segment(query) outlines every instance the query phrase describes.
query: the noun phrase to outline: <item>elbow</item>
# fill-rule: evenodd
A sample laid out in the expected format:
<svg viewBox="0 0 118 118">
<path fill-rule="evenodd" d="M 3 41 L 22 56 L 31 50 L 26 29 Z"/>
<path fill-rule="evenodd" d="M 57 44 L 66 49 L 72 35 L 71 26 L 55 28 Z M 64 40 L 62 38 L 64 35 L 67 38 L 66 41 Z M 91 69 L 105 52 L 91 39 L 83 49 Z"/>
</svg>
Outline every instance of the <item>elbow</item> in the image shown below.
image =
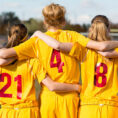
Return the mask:
<svg viewBox="0 0 118 118">
<path fill-rule="evenodd" d="M 61 42 L 58 42 L 55 47 L 56 50 L 60 50 L 61 46 Z"/>
</svg>

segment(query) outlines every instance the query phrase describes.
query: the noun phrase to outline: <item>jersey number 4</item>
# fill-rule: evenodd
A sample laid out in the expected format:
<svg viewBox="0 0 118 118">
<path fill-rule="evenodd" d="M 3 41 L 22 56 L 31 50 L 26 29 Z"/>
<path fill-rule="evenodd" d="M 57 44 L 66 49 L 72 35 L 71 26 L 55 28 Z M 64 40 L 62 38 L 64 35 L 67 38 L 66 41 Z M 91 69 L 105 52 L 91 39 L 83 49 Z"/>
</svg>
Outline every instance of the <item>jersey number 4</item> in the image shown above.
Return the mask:
<svg viewBox="0 0 118 118">
<path fill-rule="evenodd" d="M 60 51 L 54 50 L 53 51 L 50 63 L 50 67 L 52 68 L 57 67 L 58 69 L 59 74 L 60 73 L 63 72 L 62 66 L 63 68 L 64 64 L 65 63 L 61 62 L 61 58 Z M 58 62 L 54 63 L 55 56 L 56 57 L 56 61 Z"/>
<path fill-rule="evenodd" d="M 102 63 L 98 63 L 95 69 L 96 73 L 95 77 L 94 78 L 94 85 L 98 87 L 104 87 L 106 85 L 107 79 L 106 75 L 107 73 L 107 69 L 108 71 L 106 64 Z M 103 71 L 101 72 L 100 73 L 100 69 L 101 67 Z M 101 79 L 101 82 L 99 82 L 99 79 Z"/>
<path fill-rule="evenodd" d="M 0 75 L 0 82 L 4 82 L 5 77 L 7 80 L 7 82 L 5 86 L 1 89 L 0 90 L 0 97 L 5 97 L 12 98 L 12 94 L 8 94 L 4 92 L 11 86 L 11 76 L 7 73 L 3 73 L 1 74 Z M 21 99 L 22 95 L 22 88 L 21 75 L 18 75 L 18 76 L 14 78 L 14 81 L 18 82 L 17 83 L 17 99 Z"/>
</svg>

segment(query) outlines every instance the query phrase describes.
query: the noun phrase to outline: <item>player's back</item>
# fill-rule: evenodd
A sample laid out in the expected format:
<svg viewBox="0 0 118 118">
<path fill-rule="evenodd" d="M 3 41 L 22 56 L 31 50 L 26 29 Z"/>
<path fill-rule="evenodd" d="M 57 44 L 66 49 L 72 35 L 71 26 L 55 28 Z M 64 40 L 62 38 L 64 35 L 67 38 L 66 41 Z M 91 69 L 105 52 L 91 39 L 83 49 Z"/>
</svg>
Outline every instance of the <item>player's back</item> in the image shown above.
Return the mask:
<svg viewBox="0 0 118 118">
<path fill-rule="evenodd" d="M 32 60 L 17 61 L 12 64 L 8 65 L 9 66 L 1 67 L 0 70 L 0 104 L 7 104 L 11 105 L 13 104 L 24 103 L 24 102 L 28 103 L 28 102 L 32 103 L 36 101 L 35 92 L 34 81 L 36 77 L 36 69 L 38 69 L 38 61 L 40 60 L 34 59 L 30 59 Z"/>
<path fill-rule="evenodd" d="M 55 50 L 50 47 L 42 41 L 41 40 L 37 40 L 39 41 L 37 45 L 38 45 L 39 54 L 38 56 L 42 63 L 43 63 L 44 67 L 51 78 L 52 79 L 55 81 L 62 83 L 79 83 L 79 65 L 78 61 L 74 58 L 63 53 Z M 50 116 L 52 118 L 76 118 L 77 116 L 78 109 L 79 99 L 78 93 L 76 91 L 68 92 L 59 92 L 49 91 L 43 84 L 42 87 L 40 95 L 40 112 L 42 117 L 45 118 L 49 117 Z M 72 38 L 70 36 L 67 31 L 59 30 L 56 32 L 46 32 L 46 34 L 62 42 L 72 42 Z"/>
<path fill-rule="evenodd" d="M 40 59 L 41 59 L 43 64 L 49 75 L 54 81 L 69 83 L 78 83 L 79 81 L 79 66 L 77 60 L 61 52 L 57 51 L 53 49 L 43 42 L 44 41 L 39 40 L 39 46 L 38 44 Z M 46 32 L 46 34 L 62 42 L 73 42 L 73 38 L 69 35 L 68 31 L 59 30 L 56 32 Z"/>
<path fill-rule="evenodd" d="M 114 102 L 118 102 L 118 78 L 117 74 L 118 68 L 118 59 L 107 59 L 104 57 L 98 54 L 94 51 L 88 49 L 86 54 L 82 61 L 81 66 L 82 83 L 81 102 L 83 104 L 102 103 L 103 102 L 105 104 L 109 103 L 114 104 Z M 89 103 L 88 102 L 89 100 Z"/>
</svg>

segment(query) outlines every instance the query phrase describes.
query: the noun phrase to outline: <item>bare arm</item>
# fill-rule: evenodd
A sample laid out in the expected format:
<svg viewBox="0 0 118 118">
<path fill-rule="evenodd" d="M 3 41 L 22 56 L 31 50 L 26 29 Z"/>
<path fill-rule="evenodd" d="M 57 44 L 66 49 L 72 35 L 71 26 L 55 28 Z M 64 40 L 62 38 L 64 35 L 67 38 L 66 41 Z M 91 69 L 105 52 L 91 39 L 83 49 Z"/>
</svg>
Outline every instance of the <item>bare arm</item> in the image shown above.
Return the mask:
<svg viewBox="0 0 118 118">
<path fill-rule="evenodd" d="M 57 50 L 59 50 L 60 42 L 54 39 L 47 35 L 46 35 L 40 31 L 36 31 L 31 37 L 32 38 L 33 37 L 37 37 L 44 41 L 46 44 L 53 48 Z"/>
<path fill-rule="evenodd" d="M 46 44 L 53 48 L 57 50 L 59 50 L 66 53 L 69 53 L 73 45 L 72 43 L 62 43 L 47 35 L 46 35 L 43 33 L 39 31 L 37 31 L 30 37 L 37 37 L 44 41 Z"/>
<path fill-rule="evenodd" d="M 7 58 L 15 56 L 17 56 L 16 51 L 12 48 L 5 49 L 4 47 L 4 49 L 0 49 L 0 58 Z"/>
<path fill-rule="evenodd" d="M 107 41 L 99 42 L 91 40 L 90 40 L 87 45 L 87 48 L 96 49 L 94 50 L 99 50 L 98 53 L 99 53 L 103 56 L 107 57 L 108 58 L 113 58 L 118 57 L 118 53 L 116 51 L 112 51 L 102 52 L 103 51 L 110 50 L 110 49 L 118 47 L 118 41 Z M 47 35 L 46 35 L 43 33 L 39 31 L 36 31 L 33 35 L 32 37 L 36 36 L 43 40 L 46 44 L 57 50 L 59 50 L 66 53 L 69 53 L 73 45 L 72 43 L 62 43 Z"/>
<path fill-rule="evenodd" d="M 115 51 L 115 50 L 112 50 L 104 52 L 98 51 L 98 53 L 107 58 L 118 58 L 118 52 Z"/>
<path fill-rule="evenodd" d="M 87 45 L 87 49 L 88 48 L 101 51 L 107 51 L 118 47 L 118 41 L 103 41 L 101 42 L 90 40 Z"/>
<path fill-rule="evenodd" d="M 47 86 L 50 91 L 64 92 L 69 92 L 73 91 L 80 92 L 81 90 L 81 85 L 79 84 L 71 84 L 61 83 L 55 82 L 48 77 L 45 77 L 47 78 L 43 80 L 42 83 L 46 86 Z"/>
<path fill-rule="evenodd" d="M 47 35 L 46 35 L 43 33 L 39 31 L 36 31 L 32 36 L 32 37 L 36 37 L 34 36 L 38 37 L 42 40 L 48 45 L 57 50 L 64 51 L 62 52 L 69 53 L 73 45 L 72 43 L 62 43 Z M 92 49 L 100 51 L 107 51 L 118 47 L 118 41 L 103 41 L 101 42 L 90 40 L 87 45 L 86 47 Z"/>
<path fill-rule="evenodd" d="M 5 59 L 0 58 L 0 66 L 5 66 L 11 63 L 16 60 L 16 57 L 13 57 Z"/>
</svg>

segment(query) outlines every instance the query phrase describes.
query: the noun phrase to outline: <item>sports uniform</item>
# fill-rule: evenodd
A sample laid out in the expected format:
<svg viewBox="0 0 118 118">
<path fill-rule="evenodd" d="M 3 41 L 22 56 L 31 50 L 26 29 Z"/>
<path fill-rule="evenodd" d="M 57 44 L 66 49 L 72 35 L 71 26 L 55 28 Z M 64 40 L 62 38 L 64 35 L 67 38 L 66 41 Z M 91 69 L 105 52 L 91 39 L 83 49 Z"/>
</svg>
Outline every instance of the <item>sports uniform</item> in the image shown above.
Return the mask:
<svg viewBox="0 0 118 118">
<path fill-rule="evenodd" d="M 35 96 L 35 89 L 34 82 L 37 77 L 39 82 L 40 83 L 45 77 L 45 75 L 46 73 L 43 68 L 41 64 L 38 59 L 29 59 L 31 60 L 17 61 L 13 64 L 3 67 L 0 68 L 0 102 L 1 106 L 0 111 L 0 118 L 39 118 L 39 106 Z"/>
<path fill-rule="evenodd" d="M 69 56 L 53 49 L 46 44 L 41 40 L 36 38 L 33 38 L 18 46 L 14 48 L 18 56 L 18 58 L 19 60 L 26 59 L 30 57 L 35 57 L 39 58 L 41 62 L 46 70 L 48 74 L 52 79 L 52 80 L 63 83 L 70 83 L 74 84 L 75 83 L 79 83 L 79 67 L 78 62 L 76 59 Z M 48 117 L 55 118 L 77 118 L 78 104 L 79 98 L 77 93 L 75 92 L 62 93 L 52 92 L 47 89 L 43 84 L 42 86 L 42 90 L 40 96 L 40 104 L 41 118 L 50 118 Z M 84 46 L 86 46 L 89 40 L 89 39 L 73 31 L 69 31 L 59 30 L 55 32 L 53 32 L 47 31 L 46 34 L 62 42 L 74 42 L 78 41 L 80 43 Z"/>
<path fill-rule="evenodd" d="M 81 118 L 117 118 L 118 108 L 118 74 L 117 76 L 118 68 L 118 60 L 117 58 L 109 60 L 102 56 L 98 54 L 94 51 L 84 48 L 81 51 L 81 57 L 80 54 L 78 56 L 78 51 L 80 51 L 80 45 L 77 43 L 75 43 L 71 51 L 70 50 L 70 55 L 75 57 L 80 60 L 81 60 L 81 69 L 82 85 L 82 89 L 80 97 L 81 101 L 80 106 L 78 117 Z"/>
</svg>

